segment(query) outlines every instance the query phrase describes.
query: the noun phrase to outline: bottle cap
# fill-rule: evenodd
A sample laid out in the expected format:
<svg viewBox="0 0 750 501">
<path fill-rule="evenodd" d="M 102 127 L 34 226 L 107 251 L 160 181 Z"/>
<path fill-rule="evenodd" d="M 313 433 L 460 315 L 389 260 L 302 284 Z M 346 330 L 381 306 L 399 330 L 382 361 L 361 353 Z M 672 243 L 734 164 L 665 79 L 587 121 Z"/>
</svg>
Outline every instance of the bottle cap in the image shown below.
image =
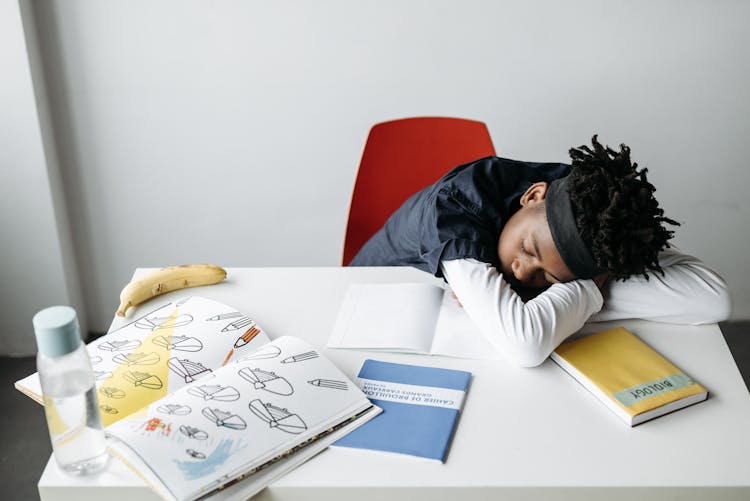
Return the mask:
<svg viewBox="0 0 750 501">
<path fill-rule="evenodd" d="M 68 306 L 53 306 L 39 311 L 33 318 L 33 322 L 36 340 L 39 352 L 50 357 L 59 357 L 72 352 L 80 346 L 81 342 L 80 329 L 75 310 Z"/>
</svg>

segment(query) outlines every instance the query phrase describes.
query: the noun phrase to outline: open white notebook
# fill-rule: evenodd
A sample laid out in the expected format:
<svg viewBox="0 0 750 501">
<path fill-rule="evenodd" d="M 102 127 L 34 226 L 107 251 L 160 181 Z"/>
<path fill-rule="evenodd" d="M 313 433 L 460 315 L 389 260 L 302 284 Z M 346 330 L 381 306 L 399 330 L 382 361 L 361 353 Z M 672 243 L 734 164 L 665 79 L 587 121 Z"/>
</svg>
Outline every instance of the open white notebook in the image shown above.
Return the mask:
<svg viewBox="0 0 750 501">
<path fill-rule="evenodd" d="M 335 348 L 439 355 L 475 359 L 502 359 L 502 355 L 489 343 L 453 296 L 450 290 L 435 285 L 416 283 L 398 283 L 394 284 L 354 284 L 350 286 L 342 304 L 331 336 L 327 344 L 328 348 Z"/>
<path fill-rule="evenodd" d="M 184 297 L 158 305 L 86 346 L 93 366 L 100 412 L 112 453 L 125 462 L 165 499 L 192 500 L 214 493 L 219 500 L 245 499 L 380 412 L 349 379 L 309 343 L 291 336 L 271 340 L 255 321 L 227 305 L 201 297 Z M 37 373 L 15 383 L 17 388 L 40 403 L 44 403 Z M 71 434 L 78 431 L 47 402 L 46 415 L 54 417 L 56 426 L 69 428 Z"/>
<path fill-rule="evenodd" d="M 246 496 L 263 488 L 270 480 L 263 475 L 255 476 L 284 458 L 292 456 L 331 434 L 344 428 L 350 431 L 378 413 L 361 391 L 332 364 L 305 342 L 294 337 L 280 337 L 236 362 L 231 363 L 159 400 L 106 428 L 107 435 L 116 439 L 111 447 L 113 453 L 132 467 L 158 493 L 166 499 L 193 500 L 245 478 L 242 492 Z"/>
</svg>

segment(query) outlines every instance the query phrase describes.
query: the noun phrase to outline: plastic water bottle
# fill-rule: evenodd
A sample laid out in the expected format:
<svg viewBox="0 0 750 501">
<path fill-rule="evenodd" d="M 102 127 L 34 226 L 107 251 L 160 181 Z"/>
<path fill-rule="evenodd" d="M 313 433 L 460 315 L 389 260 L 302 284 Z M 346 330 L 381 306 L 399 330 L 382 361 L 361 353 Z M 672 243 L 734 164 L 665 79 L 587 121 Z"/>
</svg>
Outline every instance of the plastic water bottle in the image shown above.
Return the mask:
<svg viewBox="0 0 750 501">
<path fill-rule="evenodd" d="M 41 384 L 48 427 L 56 462 L 63 471 L 76 475 L 84 475 L 100 471 L 108 464 L 109 456 L 105 448 L 105 439 L 98 407 L 94 375 L 87 350 L 81 341 L 80 330 L 75 310 L 67 306 L 54 306 L 38 312 L 33 318 L 33 322 L 38 349 L 37 366 Z"/>
</svg>

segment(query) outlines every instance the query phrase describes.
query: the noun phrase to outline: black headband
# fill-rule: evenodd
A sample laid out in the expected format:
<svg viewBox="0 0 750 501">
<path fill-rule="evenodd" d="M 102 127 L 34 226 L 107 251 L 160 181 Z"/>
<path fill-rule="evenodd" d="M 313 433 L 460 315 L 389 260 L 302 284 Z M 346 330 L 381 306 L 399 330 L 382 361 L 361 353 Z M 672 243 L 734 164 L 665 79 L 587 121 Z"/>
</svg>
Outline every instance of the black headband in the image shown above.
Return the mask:
<svg viewBox="0 0 750 501">
<path fill-rule="evenodd" d="M 547 221 L 550 228 L 553 241 L 564 262 L 575 276 L 580 279 L 592 278 L 601 273 L 593 259 L 590 250 L 581 237 L 575 221 L 567 187 L 567 177 L 550 182 L 545 199 Z"/>
</svg>

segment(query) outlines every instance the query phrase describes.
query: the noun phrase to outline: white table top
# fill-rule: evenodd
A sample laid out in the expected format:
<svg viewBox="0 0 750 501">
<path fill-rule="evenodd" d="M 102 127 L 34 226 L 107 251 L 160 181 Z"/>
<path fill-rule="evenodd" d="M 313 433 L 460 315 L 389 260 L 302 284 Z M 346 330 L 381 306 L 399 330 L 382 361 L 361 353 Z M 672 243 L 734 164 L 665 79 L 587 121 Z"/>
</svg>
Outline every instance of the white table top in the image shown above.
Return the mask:
<svg viewBox="0 0 750 501">
<path fill-rule="evenodd" d="M 523 369 L 504 362 L 324 349 L 324 353 L 352 378 L 366 358 L 467 370 L 475 374 L 445 465 L 407 458 L 346 449 L 329 449 L 272 485 L 260 497 L 295 499 L 351 498 L 368 499 L 407 497 L 413 499 L 493 498 L 502 491 L 517 496 L 569 499 L 597 499 L 605 495 L 597 488 L 607 488 L 607 498 L 632 498 L 633 492 L 618 487 L 641 487 L 641 498 L 662 499 L 666 489 L 695 500 L 706 496 L 704 488 L 712 488 L 711 498 L 750 499 L 750 469 L 747 462 L 750 446 L 750 396 L 717 325 L 686 326 L 639 321 L 587 325 L 585 330 L 603 330 L 614 325 L 624 325 L 709 389 L 710 400 L 633 428 L 626 426 L 602 404 L 549 360 L 537 368 Z M 411 268 L 229 268 L 229 279 L 223 284 L 172 293 L 199 295 L 222 301 L 252 316 L 272 337 L 291 335 L 301 337 L 322 349 L 326 343 L 348 284 L 360 282 L 429 282 L 437 279 Z M 43 499 L 96 499 L 105 494 L 109 501 L 137 492 L 140 500 L 152 495 L 141 481 L 117 462 L 110 471 L 95 479 L 74 479 L 61 474 L 51 461 L 38 484 Z"/>
</svg>

